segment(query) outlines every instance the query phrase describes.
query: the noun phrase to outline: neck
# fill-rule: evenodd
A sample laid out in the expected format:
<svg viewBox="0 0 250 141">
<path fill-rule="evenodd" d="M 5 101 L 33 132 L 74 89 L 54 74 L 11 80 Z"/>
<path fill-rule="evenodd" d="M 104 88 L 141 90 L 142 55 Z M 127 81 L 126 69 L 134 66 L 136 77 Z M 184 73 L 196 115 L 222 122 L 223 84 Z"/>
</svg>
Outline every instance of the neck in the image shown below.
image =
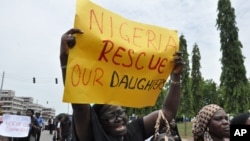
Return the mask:
<svg viewBox="0 0 250 141">
<path fill-rule="evenodd" d="M 112 137 L 111 136 L 112 140 L 121 141 L 125 141 L 123 136 L 121 137 Z"/>
<path fill-rule="evenodd" d="M 212 137 L 213 141 L 226 141 L 225 138 Z"/>
</svg>

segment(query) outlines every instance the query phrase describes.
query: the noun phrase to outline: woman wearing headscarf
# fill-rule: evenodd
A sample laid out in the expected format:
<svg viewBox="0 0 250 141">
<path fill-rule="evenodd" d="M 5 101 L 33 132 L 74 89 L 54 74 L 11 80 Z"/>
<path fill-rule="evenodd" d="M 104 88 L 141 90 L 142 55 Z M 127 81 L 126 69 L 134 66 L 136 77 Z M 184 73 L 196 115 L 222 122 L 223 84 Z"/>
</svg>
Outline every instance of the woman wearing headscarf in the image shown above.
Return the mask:
<svg viewBox="0 0 250 141">
<path fill-rule="evenodd" d="M 215 104 L 210 104 L 205 106 L 198 112 L 198 113 L 193 123 L 192 131 L 194 139 L 194 141 L 225 141 L 229 138 L 230 134 L 230 127 L 228 117 L 224 109 L 219 106 Z"/>
</svg>

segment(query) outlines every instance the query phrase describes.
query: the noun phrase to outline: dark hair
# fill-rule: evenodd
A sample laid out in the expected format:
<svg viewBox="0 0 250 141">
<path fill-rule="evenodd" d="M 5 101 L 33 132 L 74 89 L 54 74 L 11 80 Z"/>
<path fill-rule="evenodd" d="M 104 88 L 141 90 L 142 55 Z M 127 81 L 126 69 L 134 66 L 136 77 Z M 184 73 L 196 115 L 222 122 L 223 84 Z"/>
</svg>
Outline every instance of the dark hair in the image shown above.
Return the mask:
<svg viewBox="0 0 250 141">
<path fill-rule="evenodd" d="M 102 104 L 95 104 L 94 106 L 93 104 L 93 108 L 97 114 L 98 116 L 100 112 L 100 111 L 104 105 Z"/>
<path fill-rule="evenodd" d="M 95 104 L 94 106 L 93 104 L 93 109 L 94 109 L 98 117 L 100 117 L 102 112 L 105 111 L 106 111 L 107 108 L 111 106 L 112 105 L 104 104 Z"/>
<path fill-rule="evenodd" d="M 58 116 L 57 121 L 61 121 L 63 118 L 63 116 Z"/>
<path fill-rule="evenodd" d="M 34 110 L 32 109 L 27 109 L 26 112 L 30 111 L 32 114 L 33 115 L 34 114 Z"/>
<path fill-rule="evenodd" d="M 21 115 L 21 111 L 17 111 L 16 115 Z"/>
<path fill-rule="evenodd" d="M 243 113 L 236 115 L 231 121 L 231 125 L 245 125 L 247 120 L 250 116 L 250 113 Z"/>
</svg>

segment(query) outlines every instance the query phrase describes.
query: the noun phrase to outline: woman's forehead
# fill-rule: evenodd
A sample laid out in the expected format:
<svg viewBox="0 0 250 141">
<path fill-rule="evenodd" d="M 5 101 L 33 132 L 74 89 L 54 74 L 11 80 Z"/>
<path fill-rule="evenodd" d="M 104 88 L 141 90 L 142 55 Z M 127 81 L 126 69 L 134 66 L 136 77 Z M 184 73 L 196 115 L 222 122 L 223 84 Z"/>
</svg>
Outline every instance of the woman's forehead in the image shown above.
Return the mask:
<svg viewBox="0 0 250 141">
<path fill-rule="evenodd" d="M 104 113 L 109 112 L 121 110 L 124 109 L 120 106 L 110 105 L 105 105 L 101 108 L 100 113 Z"/>
<path fill-rule="evenodd" d="M 214 115 L 215 116 L 226 115 L 226 113 L 223 109 L 219 109 L 221 110 L 216 111 Z"/>
<path fill-rule="evenodd" d="M 121 106 L 109 105 L 110 106 L 105 106 L 102 108 L 106 108 L 108 110 L 119 110 L 123 108 Z"/>
</svg>

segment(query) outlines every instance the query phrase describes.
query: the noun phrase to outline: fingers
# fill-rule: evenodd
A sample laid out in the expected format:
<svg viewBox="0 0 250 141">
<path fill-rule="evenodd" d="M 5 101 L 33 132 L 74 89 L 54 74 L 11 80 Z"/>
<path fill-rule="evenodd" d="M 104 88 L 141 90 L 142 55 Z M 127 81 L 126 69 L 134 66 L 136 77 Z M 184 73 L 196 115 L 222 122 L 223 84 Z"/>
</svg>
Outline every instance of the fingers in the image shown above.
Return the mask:
<svg viewBox="0 0 250 141">
<path fill-rule="evenodd" d="M 173 54 L 174 58 L 173 60 L 175 63 L 182 62 L 183 62 L 183 56 L 182 58 L 183 53 L 181 52 L 175 52 L 174 56 Z"/>
<path fill-rule="evenodd" d="M 179 51 L 178 51 L 174 53 L 174 56 L 177 56 L 182 57 L 183 53 Z"/>
<path fill-rule="evenodd" d="M 62 40 L 65 44 L 66 45 L 70 48 L 74 47 L 76 43 L 75 36 L 74 38 L 73 34 L 83 34 L 83 32 L 79 29 L 73 28 L 69 30 L 64 34 L 63 33 Z"/>
<path fill-rule="evenodd" d="M 75 28 L 71 28 L 73 29 L 68 30 L 65 34 L 69 35 L 76 34 L 83 34 L 83 32 L 79 29 Z"/>
<path fill-rule="evenodd" d="M 74 47 L 76 43 L 75 38 L 73 35 L 72 37 L 68 37 L 70 38 L 67 43 L 68 47 L 72 48 L 73 47 Z"/>
<path fill-rule="evenodd" d="M 180 74 L 182 70 L 183 66 L 184 68 L 185 63 L 182 56 L 183 56 L 183 53 L 181 52 L 175 52 L 174 56 L 173 54 L 174 58 L 173 60 L 175 64 L 174 67 L 174 68 L 172 72 L 174 74 Z"/>
</svg>

